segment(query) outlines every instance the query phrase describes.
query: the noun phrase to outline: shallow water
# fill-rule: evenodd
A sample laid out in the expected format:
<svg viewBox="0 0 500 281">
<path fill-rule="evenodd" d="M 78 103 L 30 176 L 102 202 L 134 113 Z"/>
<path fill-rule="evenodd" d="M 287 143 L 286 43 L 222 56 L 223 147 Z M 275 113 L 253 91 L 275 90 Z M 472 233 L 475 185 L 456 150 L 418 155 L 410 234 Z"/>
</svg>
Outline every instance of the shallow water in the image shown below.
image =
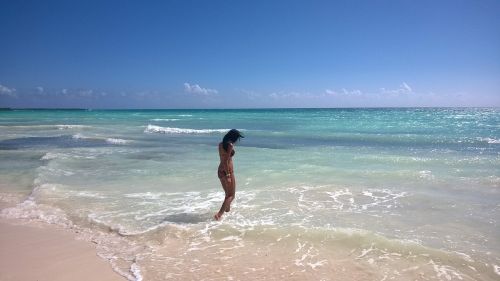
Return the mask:
<svg viewBox="0 0 500 281">
<path fill-rule="evenodd" d="M 105 111 L 70 110 L 26 110 L 0 111 L 0 199 L 10 207 L 1 210 L 1 216 L 45 221 L 73 228 L 83 238 L 97 243 L 100 256 L 109 260 L 115 270 L 131 280 L 193 279 L 198 280 L 242 279 L 347 280 L 500 280 L 500 229 L 498 223 L 500 212 L 500 110 L 484 108 L 455 109 L 447 108 L 409 109 L 284 109 L 262 110 L 141 110 Z M 223 193 L 216 175 L 218 163 L 217 144 L 229 128 L 240 128 L 246 136 L 237 146 L 234 160 L 237 183 L 236 200 L 222 222 L 213 222 L 212 217 L 222 203 Z"/>
</svg>

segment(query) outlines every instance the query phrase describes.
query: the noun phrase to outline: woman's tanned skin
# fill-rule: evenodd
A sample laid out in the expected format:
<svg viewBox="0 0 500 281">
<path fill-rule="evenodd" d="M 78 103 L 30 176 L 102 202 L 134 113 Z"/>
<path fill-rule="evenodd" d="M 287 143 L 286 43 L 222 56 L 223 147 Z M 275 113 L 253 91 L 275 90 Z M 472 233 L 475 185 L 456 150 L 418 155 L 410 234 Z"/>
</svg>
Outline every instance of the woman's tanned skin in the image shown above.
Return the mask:
<svg viewBox="0 0 500 281">
<path fill-rule="evenodd" d="M 218 146 L 218 150 L 220 158 L 220 163 L 218 169 L 218 176 L 224 190 L 225 194 L 225 198 L 219 211 L 219 212 L 214 215 L 214 219 L 219 220 L 225 212 L 229 212 L 231 203 L 235 197 L 235 191 L 236 183 L 234 173 L 232 157 L 233 157 L 235 152 L 234 149 L 235 142 L 236 142 L 243 137 L 239 131 L 232 129 L 226 135 L 223 140 Z"/>
</svg>

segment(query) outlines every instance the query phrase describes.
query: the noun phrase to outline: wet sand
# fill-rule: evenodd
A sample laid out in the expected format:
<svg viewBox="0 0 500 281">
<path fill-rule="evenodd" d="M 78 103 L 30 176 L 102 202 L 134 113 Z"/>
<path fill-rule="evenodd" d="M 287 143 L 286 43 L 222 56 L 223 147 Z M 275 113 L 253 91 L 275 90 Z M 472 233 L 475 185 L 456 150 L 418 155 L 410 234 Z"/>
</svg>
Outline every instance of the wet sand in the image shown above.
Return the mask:
<svg viewBox="0 0 500 281">
<path fill-rule="evenodd" d="M 97 256 L 94 246 L 88 242 L 75 239 L 74 234 L 51 225 L 23 224 L 16 220 L 0 219 L 0 280 L 7 281 L 56 281 L 61 280 L 84 281 L 88 280 L 121 281 L 126 280 L 113 271 L 109 263 Z"/>
</svg>

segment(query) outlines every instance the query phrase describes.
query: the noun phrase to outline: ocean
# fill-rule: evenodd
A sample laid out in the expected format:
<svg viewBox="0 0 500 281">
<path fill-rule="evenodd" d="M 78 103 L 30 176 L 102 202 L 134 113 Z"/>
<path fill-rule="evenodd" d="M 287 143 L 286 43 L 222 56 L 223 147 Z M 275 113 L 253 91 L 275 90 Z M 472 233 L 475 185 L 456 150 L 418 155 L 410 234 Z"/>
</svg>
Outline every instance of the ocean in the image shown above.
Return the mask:
<svg viewBox="0 0 500 281">
<path fill-rule="evenodd" d="M 0 187 L 1 217 L 55 224 L 72 230 L 82 239 L 94 242 L 101 257 L 109 261 L 115 271 L 131 280 L 500 280 L 500 108 L 378 108 L 374 109 L 249 109 L 225 110 L 0 110 Z M 219 160 L 217 145 L 230 128 L 240 129 L 246 137 L 235 146 L 236 200 L 220 222 L 212 220 L 223 200 L 224 194 L 217 176 Z"/>
</svg>

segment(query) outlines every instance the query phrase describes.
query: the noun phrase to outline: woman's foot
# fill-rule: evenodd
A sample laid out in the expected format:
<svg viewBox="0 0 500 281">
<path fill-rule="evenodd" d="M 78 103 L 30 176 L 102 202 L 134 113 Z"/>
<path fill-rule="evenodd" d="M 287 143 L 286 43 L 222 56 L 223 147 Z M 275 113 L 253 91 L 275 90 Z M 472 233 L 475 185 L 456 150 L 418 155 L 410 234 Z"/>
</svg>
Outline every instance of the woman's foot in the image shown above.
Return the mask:
<svg viewBox="0 0 500 281">
<path fill-rule="evenodd" d="M 223 214 L 217 213 L 214 215 L 214 219 L 218 221 L 221 219 L 222 215 Z"/>
</svg>

